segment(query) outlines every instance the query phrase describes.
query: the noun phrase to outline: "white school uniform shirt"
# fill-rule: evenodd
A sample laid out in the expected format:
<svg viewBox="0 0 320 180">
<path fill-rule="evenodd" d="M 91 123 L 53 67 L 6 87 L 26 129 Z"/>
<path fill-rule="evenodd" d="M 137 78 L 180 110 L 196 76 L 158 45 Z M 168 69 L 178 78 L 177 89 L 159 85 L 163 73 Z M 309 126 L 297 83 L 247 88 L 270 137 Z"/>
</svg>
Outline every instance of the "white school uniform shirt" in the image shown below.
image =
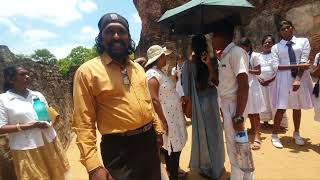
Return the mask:
<svg viewBox="0 0 320 180">
<path fill-rule="evenodd" d="M 266 54 L 262 54 L 262 53 L 258 56 L 260 63 L 261 69 L 261 73 L 258 77 L 263 80 L 266 81 L 271 79 L 275 77 L 278 70 L 278 62 L 274 59 L 272 57 L 272 53 Z"/>
<path fill-rule="evenodd" d="M 291 70 L 278 70 L 276 77 L 274 91 L 273 89 L 272 98 L 273 99 L 272 104 L 273 108 L 278 109 L 309 109 L 313 107 L 311 95 L 312 94 L 313 86 L 309 71 L 305 71 L 301 79 L 301 85 L 297 92 L 292 92 L 292 86 L 294 79 L 291 75 Z M 311 50 L 309 42 L 307 38 L 298 38 L 294 36 L 291 40 L 293 42 L 292 47 L 294 51 L 296 58 L 297 64 L 306 63 L 308 62 L 309 55 Z M 271 51 L 273 60 L 279 65 L 290 65 L 290 61 L 288 51 L 287 41 L 282 39 L 280 42 L 273 46 Z"/>
<path fill-rule="evenodd" d="M 10 91 L 0 94 L 0 128 L 5 125 L 16 125 L 17 123 L 22 124 L 36 122 L 38 118 L 36 113 L 33 108 L 33 97 L 37 97 L 43 102 L 47 103 L 45 97 L 39 92 L 28 90 L 29 92 L 28 96 L 25 98 L 21 96 Z M 9 146 L 11 150 L 25 150 L 34 149 L 39 147 L 44 146 L 44 141 L 42 135 L 43 134 L 46 139 L 49 143 L 53 141 L 56 136 L 56 132 L 51 125 L 49 128 L 45 129 L 33 128 L 33 129 L 18 131 L 20 132 L 10 133 L 8 134 L 9 138 Z"/>
<path fill-rule="evenodd" d="M 235 101 L 237 97 L 238 86 L 237 79 L 236 80 L 237 75 L 241 73 L 245 73 L 248 74 L 249 64 L 249 55 L 241 48 L 235 45 L 235 43 L 231 42 L 224 50 L 222 54 L 218 69 L 219 73 L 219 78 L 218 93 L 221 100 L 221 101 L 226 100 L 228 100 Z"/>
</svg>

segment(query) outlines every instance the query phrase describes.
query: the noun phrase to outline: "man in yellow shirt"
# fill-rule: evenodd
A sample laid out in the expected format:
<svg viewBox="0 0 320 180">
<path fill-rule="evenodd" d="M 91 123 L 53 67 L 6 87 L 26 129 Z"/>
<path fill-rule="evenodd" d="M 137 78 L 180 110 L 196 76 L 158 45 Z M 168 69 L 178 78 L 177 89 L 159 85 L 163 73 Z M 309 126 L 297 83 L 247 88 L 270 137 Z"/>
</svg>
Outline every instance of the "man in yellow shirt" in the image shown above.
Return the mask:
<svg viewBox="0 0 320 180">
<path fill-rule="evenodd" d="M 120 180 L 160 180 L 160 163 L 158 153 L 157 134 L 159 138 L 162 133 L 162 129 L 159 118 L 155 114 L 148 88 L 145 73 L 142 67 L 129 59 L 129 54 L 134 53 L 135 45 L 130 36 L 128 23 L 126 19 L 120 15 L 115 13 L 108 13 L 101 17 L 98 26 L 100 31 L 96 41 L 97 49 L 99 56 L 81 65 L 77 71 L 74 78 L 74 89 L 73 94 L 74 102 L 73 129 L 77 136 L 77 142 L 81 155 L 80 161 L 86 168 L 89 174 L 90 180 L 107 180 L 111 179 Z M 98 157 L 96 142 L 96 124 L 99 131 L 102 135 L 101 147 L 101 151 L 104 167 L 102 165 Z"/>
</svg>

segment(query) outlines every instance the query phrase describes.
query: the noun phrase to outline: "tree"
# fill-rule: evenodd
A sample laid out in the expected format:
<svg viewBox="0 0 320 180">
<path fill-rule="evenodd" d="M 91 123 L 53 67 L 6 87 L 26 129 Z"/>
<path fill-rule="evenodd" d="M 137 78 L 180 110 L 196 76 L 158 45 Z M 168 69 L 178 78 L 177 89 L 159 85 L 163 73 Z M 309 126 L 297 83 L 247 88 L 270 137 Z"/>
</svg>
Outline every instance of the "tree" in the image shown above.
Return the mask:
<svg viewBox="0 0 320 180">
<path fill-rule="evenodd" d="M 97 55 L 95 47 L 90 48 L 82 47 L 84 46 L 79 46 L 77 47 L 72 49 L 69 55 L 65 58 L 59 60 L 58 64 L 60 73 L 65 76 L 68 75 L 69 72 L 72 68 L 80 66 L 80 65 L 89 60 L 92 59 L 97 56 Z"/>
<path fill-rule="evenodd" d="M 43 62 L 49 64 L 56 64 L 57 62 L 57 58 L 47 49 L 37 49 L 39 50 L 35 50 L 33 54 L 31 56 L 32 59 L 36 61 Z"/>
</svg>

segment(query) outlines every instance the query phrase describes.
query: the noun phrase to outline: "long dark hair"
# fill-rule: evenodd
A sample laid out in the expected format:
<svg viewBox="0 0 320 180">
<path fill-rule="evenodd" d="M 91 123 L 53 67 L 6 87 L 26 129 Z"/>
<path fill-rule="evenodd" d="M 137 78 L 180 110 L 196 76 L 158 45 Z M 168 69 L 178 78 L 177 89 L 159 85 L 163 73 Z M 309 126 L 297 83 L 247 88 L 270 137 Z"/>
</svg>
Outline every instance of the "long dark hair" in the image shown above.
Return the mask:
<svg viewBox="0 0 320 180">
<path fill-rule="evenodd" d="M 196 65 L 197 73 L 196 80 L 196 84 L 198 89 L 204 89 L 208 86 L 209 72 L 207 65 L 203 62 L 202 61 L 201 57 L 203 53 L 207 51 L 207 47 L 208 47 L 206 39 L 204 35 L 195 35 L 197 36 L 193 36 L 192 39 L 191 48 L 195 54 L 193 58 L 194 61 Z"/>
<path fill-rule="evenodd" d="M 104 53 L 106 49 L 103 44 L 103 42 L 102 31 L 100 31 L 98 35 L 95 39 L 95 44 L 97 53 L 100 55 Z M 132 39 L 130 34 L 128 30 L 129 36 L 129 40 L 128 55 L 129 55 L 135 52 L 136 47 L 135 43 Z"/>
<path fill-rule="evenodd" d="M 245 37 L 243 37 L 242 39 L 241 37 L 239 44 L 242 46 L 248 47 L 249 48 L 249 52 L 248 53 L 251 58 L 251 55 L 253 51 L 252 44 L 249 38 Z"/>
<path fill-rule="evenodd" d="M 4 81 L 3 86 L 3 90 L 6 91 L 11 90 L 9 89 L 14 89 L 14 87 L 12 83 L 9 81 L 16 77 L 18 72 L 17 69 L 20 67 L 12 66 L 8 66 L 10 67 L 6 67 L 3 71 Z"/>
</svg>

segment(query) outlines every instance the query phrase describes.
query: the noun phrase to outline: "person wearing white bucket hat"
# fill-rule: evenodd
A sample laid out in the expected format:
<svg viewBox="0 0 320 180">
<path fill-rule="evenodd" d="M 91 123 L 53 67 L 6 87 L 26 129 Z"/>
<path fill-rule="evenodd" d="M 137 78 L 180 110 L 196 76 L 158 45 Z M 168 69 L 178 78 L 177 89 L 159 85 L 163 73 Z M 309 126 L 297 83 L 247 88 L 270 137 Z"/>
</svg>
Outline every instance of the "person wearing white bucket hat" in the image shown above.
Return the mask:
<svg viewBox="0 0 320 180">
<path fill-rule="evenodd" d="M 154 45 L 152 46 L 147 50 L 147 54 L 148 60 L 146 64 L 145 65 L 146 68 L 152 64 L 156 61 L 163 55 L 165 55 L 166 56 L 171 54 L 172 52 L 173 51 L 166 48 L 167 47 L 162 47 L 158 45 Z"/>
<path fill-rule="evenodd" d="M 152 100 L 155 110 L 159 117 L 161 121 L 166 132 L 163 136 L 163 146 L 162 146 L 165 151 L 165 158 L 167 169 L 169 174 L 170 180 L 178 180 L 178 176 L 179 162 L 181 152 L 186 143 L 187 139 L 187 135 L 185 118 L 182 109 L 179 96 L 175 89 L 173 81 L 161 70 L 166 64 L 166 56 L 171 54 L 172 51 L 164 47 L 158 45 L 154 45 L 149 48 L 147 52 L 148 61 L 145 66 L 147 70 L 146 74 L 148 82 L 149 90 L 151 94 Z"/>
</svg>

